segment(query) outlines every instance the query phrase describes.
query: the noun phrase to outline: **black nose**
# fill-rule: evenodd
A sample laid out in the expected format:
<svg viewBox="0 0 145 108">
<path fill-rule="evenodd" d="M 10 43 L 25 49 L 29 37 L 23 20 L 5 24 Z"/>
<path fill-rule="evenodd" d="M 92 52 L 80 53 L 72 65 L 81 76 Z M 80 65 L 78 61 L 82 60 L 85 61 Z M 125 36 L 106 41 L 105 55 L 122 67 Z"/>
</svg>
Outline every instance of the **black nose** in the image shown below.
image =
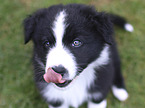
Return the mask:
<svg viewBox="0 0 145 108">
<path fill-rule="evenodd" d="M 68 73 L 67 69 L 61 65 L 57 65 L 59 66 L 55 66 L 51 68 L 57 73 L 62 74 L 60 75 L 64 76 L 64 74 Z"/>
</svg>

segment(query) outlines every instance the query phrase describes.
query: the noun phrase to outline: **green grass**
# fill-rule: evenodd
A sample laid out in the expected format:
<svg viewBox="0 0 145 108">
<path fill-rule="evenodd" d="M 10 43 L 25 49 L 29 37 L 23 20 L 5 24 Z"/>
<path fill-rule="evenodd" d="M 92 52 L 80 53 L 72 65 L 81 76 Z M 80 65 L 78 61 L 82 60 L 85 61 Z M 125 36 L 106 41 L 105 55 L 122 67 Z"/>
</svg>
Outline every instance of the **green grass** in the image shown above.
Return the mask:
<svg viewBox="0 0 145 108">
<path fill-rule="evenodd" d="M 114 13 L 118 14 L 127 18 L 130 23 L 134 26 L 135 30 L 133 33 L 129 33 L 119 29 L 120 28 L 115 28 L 116 32 L 115 32 L 122 61 L 122 68 L 124 77 L 125 77 L 127 89 L 129 93 L 129 99 L 125 102 L 120 102 L 114 98 L 111 91 L 107 98 L 108 102 L 108 108 L 145 108 L 145 77 L 144 79 L 145 74 L 144 69 L 145 71 L 145 20 L 144 22 L 145 16 L 145 1 L 141 0 L 92 0 L 36 0 L 0 0 L 0 108 L 47 108 L 47 105 L 41 98 L 35 87 L 33 80 L 33 69 L 31 61 L 32 53 L 32 42 L 25 46 L 23 38 L 23 29 L 22 22 L 25 17 L 39 8 L 48 7 L 48 6 L 60 3 L 66 4 L 71 3 L 77 3 L 90 4 L 95 5 L 96 9 L 100 11 L 105 11 Z M 86 108 L 86 104 L 81 106 L 81 108 Z"/>
</svg>

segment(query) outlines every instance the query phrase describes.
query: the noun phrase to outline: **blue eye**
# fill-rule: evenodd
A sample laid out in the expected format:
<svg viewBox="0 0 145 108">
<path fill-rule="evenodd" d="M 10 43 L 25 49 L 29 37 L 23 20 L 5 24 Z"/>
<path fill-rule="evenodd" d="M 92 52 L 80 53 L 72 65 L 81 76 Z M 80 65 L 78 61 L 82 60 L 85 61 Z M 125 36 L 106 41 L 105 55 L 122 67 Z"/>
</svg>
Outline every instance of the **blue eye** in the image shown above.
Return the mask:
<svg viewBox="0 0 145 108">
<path fill-rule="evenodd" d="M 79 40 L 74 40 L 72 44 L 73 47 L 80 47 L 82 44 L 83 43 Z"/>
<path fill-rule="evenodd" d="M 50 44 L 47 40 L 44 44 L 44 47 L 48 48 L 49 46 L 50 48 Z"/>
</svg>

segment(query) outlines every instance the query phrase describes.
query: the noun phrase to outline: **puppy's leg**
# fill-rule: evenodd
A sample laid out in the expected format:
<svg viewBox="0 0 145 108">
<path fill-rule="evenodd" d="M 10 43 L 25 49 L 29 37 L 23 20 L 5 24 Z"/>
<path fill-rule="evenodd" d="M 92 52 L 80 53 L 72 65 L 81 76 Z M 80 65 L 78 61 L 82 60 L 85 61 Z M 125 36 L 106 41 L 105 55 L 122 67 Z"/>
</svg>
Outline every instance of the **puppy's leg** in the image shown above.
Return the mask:
<svg viewBox="0 0 145 108">
<path fill-rule="evenodd" d="M 123 101 L 124 101 L 128 98 L 128 94 L 125 88 L 124 78 L 123 77 L 121 71 L 121 64 L 118 52 L 116 46 L 112 46 L 112 49 L 113 53 L 111 54 L 113 54 L 112 58 L 113 56 L 114 71 L 115 71 L 114 74 L 114 82 L 112 87 L 112 91 L 114 95 L 118 100 Z"/>
<path fill-rule="evenodd" d="M 89 97 L 88 108 L 106 108 L 107 104 L 107 101 L 105 100 L 109 91 L 111 86 L 112 86 L 113 78 L 113 71 L 114 73 L 113 69 L 112 62 L 110 62 L 106 65 L 103 65 L 103 66 L 96 70 L 96 81 L 95 79 L 94 84 L 92 84 L 89 90 Z"/>
<path fill-rule="evenodd" d="M 108 101 L 104 100 L 99 103 L 95 103 L 90 101 L 89 103 L 88 101 L 88 108 L 106 108 L 107 104 L 107 102 Z"/>
</svg>

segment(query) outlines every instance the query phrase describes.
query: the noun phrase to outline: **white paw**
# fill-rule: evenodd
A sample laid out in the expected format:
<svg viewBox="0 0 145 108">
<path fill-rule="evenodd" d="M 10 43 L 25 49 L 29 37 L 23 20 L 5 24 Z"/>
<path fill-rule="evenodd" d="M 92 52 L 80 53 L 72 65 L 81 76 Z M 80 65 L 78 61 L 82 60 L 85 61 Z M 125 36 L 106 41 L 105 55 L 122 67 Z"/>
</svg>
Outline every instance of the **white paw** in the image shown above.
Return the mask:
<svg viewBox="0 0 145 108">
<path fill-rule="evenodd" d="M 88 108 L 106 108 L 107 106 L 107 102 L 108 101 L 104 100 L 98 104 L 91 102 L 88 103 Z"/>
<path fill-rule="evenodd" d="M 128 97 L 128 94 L 126 90 L 122 88 L 118 88 L 115 86 L 113 86 L 112 89 L 112 91 L 114 95 L 117 99 L 121 101 L 125 101 Z"/>
<path fill-rule="evenodd" d="M 48 108 L 70 108 L 66 105 L 67 106 L 63 105 L 59 107 L 54 107 L 50 105 L 49 104 Z"/>
</svg>

